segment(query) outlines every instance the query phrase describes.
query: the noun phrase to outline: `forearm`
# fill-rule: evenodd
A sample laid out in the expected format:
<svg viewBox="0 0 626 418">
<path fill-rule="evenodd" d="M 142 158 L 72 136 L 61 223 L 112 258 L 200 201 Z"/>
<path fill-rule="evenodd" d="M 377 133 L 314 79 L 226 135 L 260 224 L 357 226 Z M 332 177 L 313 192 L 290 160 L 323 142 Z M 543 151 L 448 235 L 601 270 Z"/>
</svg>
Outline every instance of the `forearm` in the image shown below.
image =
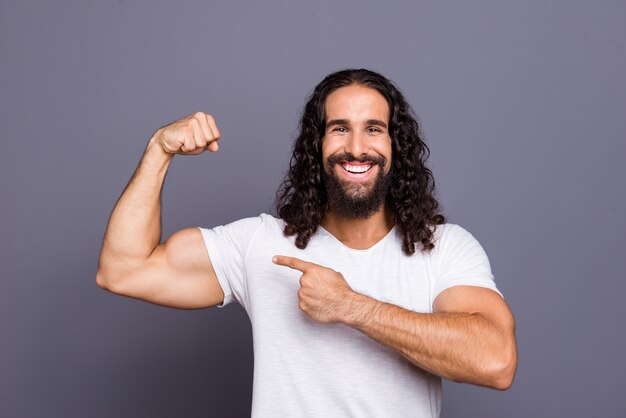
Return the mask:
<svg viewBox="0 0 626 418">
<path fill-rule="evenodd" d="M 160 242 L 161 234 L 161 191 L 166 174 L 174 154 L 165 153 L 162 147 L 151 139 L 148 143 L 141 160 L 129 182 L 115 206 L 111 214 L 105 233 L 99 260 L 98 272 L 107 280 L 112 280 L 127 268 L 132 268 L 132 264 L 147 258 Z"/>
<path fill-rule="evenodd" d="M 346 319 L 345 323 L 364 333 L 380 343 L 398 352 L 417 366 L 432 373 L 454 381 L 471 383 L 505 390 L 511 383 L 501 377 L 507 375 L 505 368 L 511 363 L 505 356 L 512 351 L 506 345 L 510 343 L 498 327 L 479 314 L 459 313 L 418 313 L 387 303 L 357 293 L 351 301 L 350 316 Z"/>
</svg>

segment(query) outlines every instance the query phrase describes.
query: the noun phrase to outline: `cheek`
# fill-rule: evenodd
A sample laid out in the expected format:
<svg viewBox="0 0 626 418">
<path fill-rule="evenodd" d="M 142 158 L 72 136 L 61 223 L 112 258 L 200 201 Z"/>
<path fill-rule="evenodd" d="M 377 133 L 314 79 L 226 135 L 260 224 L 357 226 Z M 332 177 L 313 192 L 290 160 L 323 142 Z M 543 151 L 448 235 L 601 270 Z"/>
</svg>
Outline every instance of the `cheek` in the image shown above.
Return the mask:
<svg viewBox="0 0 626 418">
<path fill-rule="evenodd" d="M 328 168 L 327 159 L 337 151 L 337 147 L 336 143 L 334 144 L 333 145 L 333 141 L 324 141 L 324 138 L 321 146 L 322 158 L 323 168 L 327 170 Z"/>
<path fill-rule="evenodd" d="M 392 154 L 392 149 L 390 140 L 377 147 L 375 151 L 380 155 L 385 157 L 386 161 L 386 163 L 385 167 L 386 171 L 391 168 Z"/>
<path fill-rule="evenodd" d="M 323 168 L 327 168 L 327 159 L 329 155 L 328 152 L 327 148 L 323 143 L 321 147 L 322 158 L 322 162 Z"/>
</svg>

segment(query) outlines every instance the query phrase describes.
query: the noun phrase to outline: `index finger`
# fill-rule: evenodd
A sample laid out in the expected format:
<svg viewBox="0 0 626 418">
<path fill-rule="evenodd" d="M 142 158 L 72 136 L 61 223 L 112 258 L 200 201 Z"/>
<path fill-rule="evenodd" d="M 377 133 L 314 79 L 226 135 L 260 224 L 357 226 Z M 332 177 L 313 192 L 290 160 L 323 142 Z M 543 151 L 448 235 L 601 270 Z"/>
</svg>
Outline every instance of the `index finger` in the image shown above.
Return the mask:
<svg viewBox="0 0 626 418">
<path fill-rule="evenodd" d="M 272 261 L 276 264 L 292 268 L 300 271 L 304 273 L 307 269 L 317 265 L 317 264 L 305 261 L 294 257 L 282 256 L 278 255 L 273 257 Z"/>
<path fill-rule="evenodd" d="M 200 112 L 196 112 L 193 116 L 198 122 L 201 130 L 207 142 L 212 140 L 214 136 L 212 131 L 208 124 L 206 114 L 202 112 L 198 111 Z"/>
<path fill-rule="evenodd" d="M 206 116 L 206 120 L 212 132 L 216 139 L 220 139 L 221 135 L 219 130 L 216 124 L 215 120 L 213 116 L 209 114 L 205 114 Z"/>
</svg>

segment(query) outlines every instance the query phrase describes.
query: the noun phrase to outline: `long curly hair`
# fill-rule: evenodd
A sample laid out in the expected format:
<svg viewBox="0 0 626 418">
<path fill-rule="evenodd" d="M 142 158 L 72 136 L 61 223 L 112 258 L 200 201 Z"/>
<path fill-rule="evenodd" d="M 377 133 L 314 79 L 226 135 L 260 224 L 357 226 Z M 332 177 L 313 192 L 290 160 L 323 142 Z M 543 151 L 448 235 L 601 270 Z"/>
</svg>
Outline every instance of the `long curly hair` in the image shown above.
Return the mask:
<svg viewBox="0 0 626 418">
<path fill-rule="evenodd" d="M 325 102 L 329 94 L 343 86 L 356 85 L 373 88 L 383 95 L 390 107 L 389 132 L 392 141 L 392 182 L 384 203 L 402 239 L 402 250 L 407 255 L 415 254 L 415 243 L 422 243 L 422 251 L 429 251 L 434 248 L 433 236 L 436 226 L 446 222 L 445 216 L 440 213 L 439 204 L 435 197 L 435 185 L 432 172 L 425 164 L 430 152 L 422 137 L 414 112 L 400 91 L 390 80 L 375 72 L 365 69 L 346 69 L 328 75 L 317 85 L 305 104 L 299 124 L 299 133 L 294 143 L 288 171 L 276 194 L 275 208 L 279 217 L 285 221 L 284 236 L 296 235 L 295 246 L 304 250 L 329 208 L 326 190 L 322 174 L 322 141 L 326 128 Z"/>
</svg>

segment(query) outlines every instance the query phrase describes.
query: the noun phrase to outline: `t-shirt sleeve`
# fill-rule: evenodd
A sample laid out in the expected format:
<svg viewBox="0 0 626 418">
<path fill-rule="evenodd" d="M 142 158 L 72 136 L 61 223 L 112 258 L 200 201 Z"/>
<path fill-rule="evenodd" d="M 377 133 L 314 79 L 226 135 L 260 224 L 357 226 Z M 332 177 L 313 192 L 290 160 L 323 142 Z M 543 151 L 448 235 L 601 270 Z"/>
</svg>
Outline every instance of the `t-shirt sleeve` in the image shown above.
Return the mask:
<svg viewBox="0 0 626 418">
<path fill-rule="evenodd" d="M 439 242 L 440 247 L 438 252 L 440 269 L 435 284 L 431 301 L 434 301 L 438 294 L 444 290 L 453 286 L 462 285 L 485 287 L 493 290 L 502 296 L 501 292 L 497 289 L 491 269 L 488 257 L 482 246 L 472 234 L 457 224 L 446 224 Z"/>
<path fill-rule="evenodd" d="M 210 229 L 199 227 L 210 259 L 220 285 L 224 294 L 224 299 L 222 303 L 215 306 L 221 308 L 235 300 L 245 307 L 247 298 L 245 280 L 245 262 L 247 251 L 258 228 L 263 223 L 263 218 L 260 216 L 241 219 L 228 224 L 215 227 Z"/>
</svg>

